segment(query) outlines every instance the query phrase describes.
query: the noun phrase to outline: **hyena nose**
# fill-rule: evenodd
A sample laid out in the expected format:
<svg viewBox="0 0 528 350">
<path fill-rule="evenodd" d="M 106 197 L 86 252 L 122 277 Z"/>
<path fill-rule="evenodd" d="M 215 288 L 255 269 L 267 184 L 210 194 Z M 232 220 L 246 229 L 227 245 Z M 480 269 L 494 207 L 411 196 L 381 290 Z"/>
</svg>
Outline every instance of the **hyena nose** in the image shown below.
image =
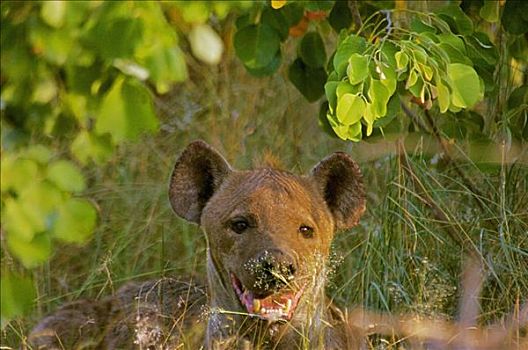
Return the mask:
<svg viewBox="0 0 528 350">
<path fill-rule="evenodd" d="M 294 259 L 280 250 L 276 249 L 272 250 L 267 250 L 256 259 L 255 274 L 256 279 L 261 288 L 265 290 L 277 290 L 288 284 L 293 278 L 296 272 L 296 269 Z"/>
</svg>

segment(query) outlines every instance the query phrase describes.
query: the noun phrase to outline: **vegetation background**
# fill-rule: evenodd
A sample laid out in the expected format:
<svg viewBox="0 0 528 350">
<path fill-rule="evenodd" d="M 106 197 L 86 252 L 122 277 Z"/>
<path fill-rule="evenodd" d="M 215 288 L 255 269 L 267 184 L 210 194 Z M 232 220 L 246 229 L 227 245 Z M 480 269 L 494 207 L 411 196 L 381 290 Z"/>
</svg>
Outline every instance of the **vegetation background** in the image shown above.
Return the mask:
<svg viewBox="0 0 528 350">
<path fill-rule="evenodd" d="M 167 198 L 167 182 L 176 156 L 191 141 L 200 137 L 214 146 L 237 168 L 247 168 L 276 158 L 286 170 L 303 173 L 326 155 L 337 150 L 346 150 L 361 164 L 367 189 L 368 209 L 359 226 L 336 237 L 329 293 L 339 305 L 364 307 L 390 312 L 408 312 L 423 318 L 458 318 L 462 267 L 469 256 L 477 257 L 484 267 L 485 277 L 477 322 L 482 325 L 519 311 L 528 294 L 528 152 L 526 2 L 508 1 L 376 1 L 168 2 L 1 2 L 2 223 L 1 227 L 2 313 L 1 346 L 12 349 L 24 344 L 32 325 L 59 305 L 80 298 L 103 298 L 128 281 L 169 276 L 203 276 L 205 240 L 199 229 L 173 216 Z M 344 44 L 344 37 L 361 29 L 373 48 L 379 41 L 376 30 L 399 18 L 402 28 L 410 23 L 406 15 L 436 11 L 469 50 L 474 31 L 487 34 L 483 64 L 468 53 L 469 63 L 450 50 L 448 62 L 462 62 L 474 68 L 483 90 L 475 92 L 475 103 L 462 106 L 439 106 L 436 92 L 424 97 L 409 88 L 407 74 L 398 82 L 396 110 L 386 98 L 387 112 L 374 125 L 364 116 L 349 125 L 339 118 L 341 99 L 337 102 L 337 122 L 326 114 L 328 106 L 306 101 L 324 101 L 324 84 L 331 79 L 333 52 Z M 270 39 L 263 40 L 264 25 L 276 29 L 277 46 L 269 48 Z M 399 339 L 372 339 L 372 347 L 398 347 Z M 248 19 L 257 30 L 241 46 L 240 37 Z M 374 26 L 362 26 L 372 15 Z M 248 53 L 248 41 L 257 43 Z M 448 89 L 455 95 L 456 81 Z M 368 77 L 381 73 L 369 69 Z M 334 96 L 326 90 L 326 100 Z"/>
</svg>

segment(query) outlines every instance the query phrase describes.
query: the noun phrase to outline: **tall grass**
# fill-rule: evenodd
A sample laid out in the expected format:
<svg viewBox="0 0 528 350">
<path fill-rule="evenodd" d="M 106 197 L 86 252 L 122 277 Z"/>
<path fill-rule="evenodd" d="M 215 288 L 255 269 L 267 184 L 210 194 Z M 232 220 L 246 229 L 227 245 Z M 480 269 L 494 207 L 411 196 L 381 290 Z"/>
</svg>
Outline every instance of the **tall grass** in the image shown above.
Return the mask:
<svg viewBox="0 0 528 350">
<path fill-rule="evenodd" d="M 354 145 L 335 140 L 324 134 L 317 124 L 318 106 L 306 103 L 284 78 L 284 72 L 271 78 L 257 79 L 249 77 L 238 63 L 229 60 L 216 68 L 199 66 L 190 59 L 192 71 L 190 81 L 175 88 L 171 95 L 157 98 L 157 107 L 162 123 L 161 131 L 155 137 L 143 138 L 140 143 L 123 145 L 106 166 L 85 168 L 90 184 L 87 193 L 98 205 L 100 221 L 92 240 L 86 246 L 62 245 L 47 264 L 35 270 L 33 274 L 38 297 L 32 314 L 11 323 L 2 333 L 2 345 L 8 348 L 23 344 L 28 333 L 37 320 L 63 303 L 80 298 L 100 298 L 111 293 L 129 280 L 143 280 L 165 276 L 204 276 L 205 240 L 198 228 L 177 218 L 172 214 L 167 197 L 167 183 L 175 158 L 188 142 L 200 137 L 218 148 L 235 167 L 248 168 L 269 152 L 280 159 L 285 169 L 305 172 L 321 158 L 335 150 L 345 150 L 360 160 L 368 195 L 368 210 L 357 229 L 337 234 L 334 247 L 336 265 L 328 293 L 342 306 L 360 306 L 390 312 L 410 312 L 424 318 L 439 317 L 456 320 L 461 291 L 459 287 L 463 263 L 470 254 L 484 261 L 486 275 L 478 320 L 481 324 L 499 319 L 514 309 L 528 294 L 528 170 L 525 165 L 500 164 L 483 169 L 469 160 L 459 163 L 483 196 L 479 199 L 449 164 L 432 164 L 432 158 L 422 152 L 394 152 L 398 148 L 383 149 L 380 156 L 366 156 L 366 151 L 377 146 L 366 144 Z M 392 348 L 394 339 L 372 338 L 371 346 Z M 4 251 L 1 264 L 12 263 L 8 252 Z"/>
</svg>

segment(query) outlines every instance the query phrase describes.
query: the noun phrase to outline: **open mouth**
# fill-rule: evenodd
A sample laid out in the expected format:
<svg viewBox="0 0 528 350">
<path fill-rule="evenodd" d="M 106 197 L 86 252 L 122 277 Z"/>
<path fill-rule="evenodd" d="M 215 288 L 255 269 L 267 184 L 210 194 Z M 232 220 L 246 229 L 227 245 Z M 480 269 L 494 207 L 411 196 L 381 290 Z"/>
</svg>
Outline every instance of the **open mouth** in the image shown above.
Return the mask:
<svg viewBox="0 0 528 350">
<path fill-rule="evenodd" d="M 257 298 L 250 290 L 246 289 L 237 277 L 231 272 L 231 279 L 233 287 L 241 303 L 246 309 L 249 314 L 271 322 L 275 322 L 280 320 L 289 321 L 292 317 L 304 288 L 302 288 L 296 292 L 290 289 L 280 290 L 264 298 Z"/>
</svg>

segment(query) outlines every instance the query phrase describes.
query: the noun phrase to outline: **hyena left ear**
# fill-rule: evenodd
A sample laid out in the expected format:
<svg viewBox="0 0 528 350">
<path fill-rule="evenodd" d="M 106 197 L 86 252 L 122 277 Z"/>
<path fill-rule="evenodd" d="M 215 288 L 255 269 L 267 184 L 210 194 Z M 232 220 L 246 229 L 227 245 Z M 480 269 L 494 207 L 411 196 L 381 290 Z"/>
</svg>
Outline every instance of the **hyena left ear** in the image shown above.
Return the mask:
<svg viewBox="0 0 528 350">
<path fill-rule="evenodd" d="M 346 153 L 341 152 L 337 152 L 320 161 L 311 171 L 311 175 L 322 194 L 334 218 L 337 230 L 342 230 L 356 226 L 366 207 L 366 200 L 362 177 L 359 167 L 355 161 L 350 158 Z"/>
<path fill-rule="evenodd" d="M 201 215 L 204 207 L 212 196 L 232 170 L 227 161 L 214 149 L 203 141 L 197 140 L 188 145 L 177 160 L 171 178 L 169 188 L 169 196 L 170 202 L 175 213 L 186 220 L 200 224 Z"/>
</svg>

